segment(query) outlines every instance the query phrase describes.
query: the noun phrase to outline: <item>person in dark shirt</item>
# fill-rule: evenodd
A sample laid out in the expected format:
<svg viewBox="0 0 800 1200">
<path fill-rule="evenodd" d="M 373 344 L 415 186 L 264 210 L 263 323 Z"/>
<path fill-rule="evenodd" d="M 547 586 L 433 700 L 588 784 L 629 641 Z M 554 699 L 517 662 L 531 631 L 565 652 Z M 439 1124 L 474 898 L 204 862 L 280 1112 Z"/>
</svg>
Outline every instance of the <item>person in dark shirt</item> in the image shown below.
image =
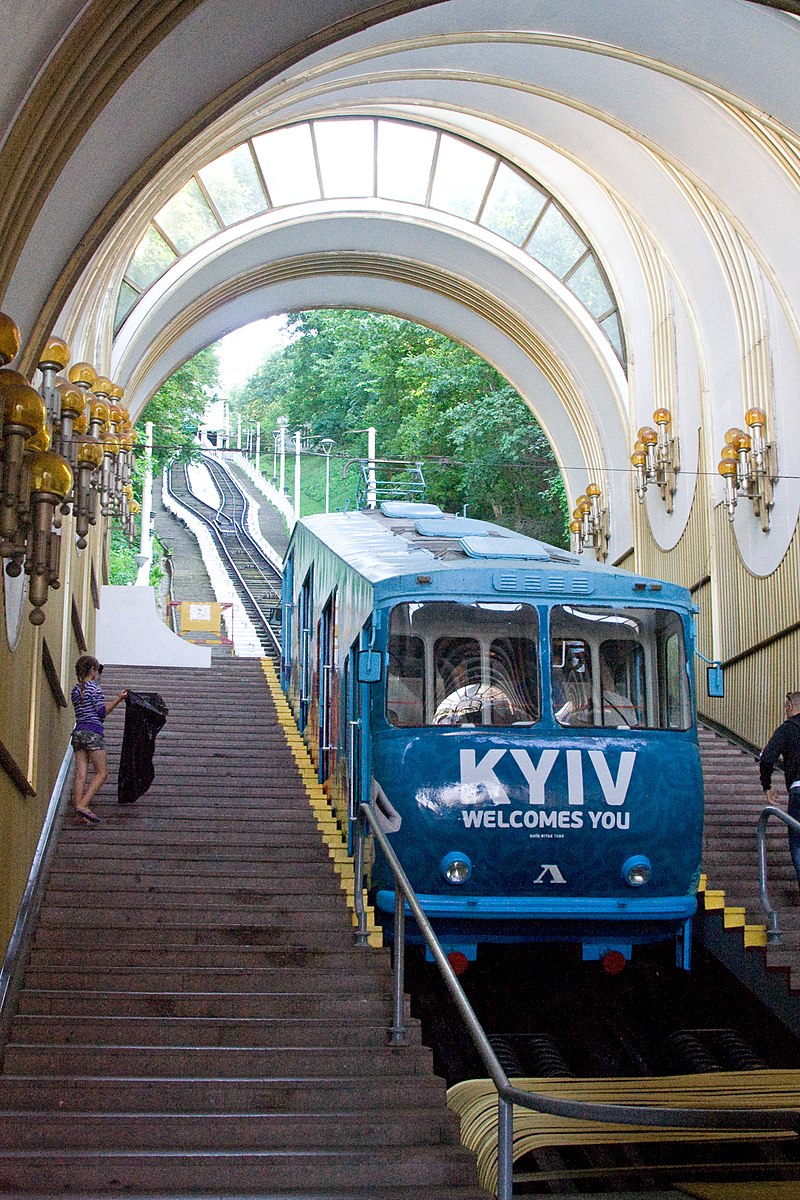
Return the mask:
<svg viewBox="0 0 800 1200">
<path fill-rule="evenodd" d="M 90 804 L 108 777 L 108 770 L 104 739 L 104 722 L 106 717 L 128 694 L 123 690 L 107 705 L 102 691 L 97 681 L 103 668 L 96 658 L 86 655 L 79 657 L 75 667 L 78 682 L 72 689 L 71 696 L 77 722 L 70 738 L 75 758 L 75 776 L 73 786 L 73 803 L 76 814 L 84 824 L 96 824 L 101 818 L 91 810 Z M 94 771 L 91 783 L 86 787 L 90 761 Z"/>
<path fill-rule="evenodd" d="M 800 821 L 800 691 L 787 693 L 785 704 L 786 719 L 776 730 L 762 752 L 759 760 L 760 780 L 767 800 L 772 804 L 779 804 L 779 799 L 771 782 L 773 770 L 779 758 L 782 758 L 786 784 L 789 797 L 788 815 Z M 790 852 L 800 887 L 800 833 L 789 827 L 788 833 Z"/>
</svg>

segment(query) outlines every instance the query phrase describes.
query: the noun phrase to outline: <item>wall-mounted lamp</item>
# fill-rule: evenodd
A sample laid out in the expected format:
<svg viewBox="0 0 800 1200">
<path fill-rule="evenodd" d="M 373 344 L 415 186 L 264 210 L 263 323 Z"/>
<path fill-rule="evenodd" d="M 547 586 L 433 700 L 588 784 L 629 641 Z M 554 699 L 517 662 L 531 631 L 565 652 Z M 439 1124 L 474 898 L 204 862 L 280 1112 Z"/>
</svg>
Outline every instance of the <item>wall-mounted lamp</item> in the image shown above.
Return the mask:
<svg viewBox="0 0 800 1200">
<path fill-rule="evenodd" d="M 4 366 L 0 373 L 0 393 L 2 465 L 0 469 L 0 556 L 7 560 L 5 570 L 13 578 L 24 571 L 30 576 L 29 595 L 33 608 L 29 618 L 35 626 L 45 621 L 42 610 L 49 588 L 59 586 L 60 535 L 54 521 L 54 510 L 72 486 L 72 472 L 66 460 L 50 449 L 57 407 L 60 411 L 60 400 L 54 385 L 54 371 L 69 351 L 59 339 L 51 339 L 43 359 L 47 369 L 50 392 L 50 406 L 19 372 L 5 368 L 18 351 L 20 339 L 17 327 L 9 318 L 0 315 L 0 361 Z"/>
<path fill-rule="evenodd" d="M 594 549 L 597 561 L 604 561 L 607 556 L 609 537 L 609 524 L 608 509 L 601 506 L 601 487 L 595 483 L 589 483 L 585 494 L 578 497 L 570 526 L 571 546 L 573 552 L 579 554 L 588 548 Z"/>
<path fill-rule="evenodd" d="M 133 437 L 127 412 L 120 404 L 123 390 L 102 377 L 98 378 L 90 363 L 78 363 L 69 371 L 69 381 L 59 376 L 69 363 L 70 349 L 61 338 L 50 337 L 37 364 L 42 374 L 41 393 L 31 386 L 24 376 L 7 366 L 20 350 L 19 329 L 9 317 L 0 313 L 0 557 L 6 560 L 5 570 L 12 578 L 24 572 L 29 576 L 30 622 L 40 626 L 49 589 L 59 587 L 61 517 L 72 511 L 76 521 L 77 545 L 85 548 L 89 524 L 96 522 L 98 471 L 110 458 L 114 464 L 105 468 L 109 508 L 113 504 L 127 528 L 133 503 L 129 480 Z M 118 469 L 116 462 L 121 447 L 124 457 Z M 90 390 L 98 385 L 99 399 Z"/>
<path fill-rule="evenodd" d="M 659 408 L 652 414 L 656 428 L 645 426 L 638 431 L 637 438 L 630 460 L 635 470 L 635 487 L 640 504 L 644 502 L 648 486 L 653 483 L 658 487 L 668 513 L 673 512 L 673 497 L 677 487 L 676 476 L 680 468 L 680 451 L 678 436 L 671 436 L 670 430 L 672 419 L 671 413 L 665 408 Z"/>
<path fill-rule="evenodd" d="M 733 521 L 738 499 L 744 498 L 752 501 L 754 514 L 759 518 L 761 529 L 766 533 L 769 528 L 769 512 L 774 502 L 774 486 L 778 479 L 777 452 L 775 441 L 768 442 L 766 436 L 766 415 L 762 409 L 752 408 L 745 413 L 745 420 L 749 433 L 737 428 L 729 429 L 726 433 L 718 470 L 724 481 L 725 489 L 725 500 L 730 520 Z"/>
</svg>

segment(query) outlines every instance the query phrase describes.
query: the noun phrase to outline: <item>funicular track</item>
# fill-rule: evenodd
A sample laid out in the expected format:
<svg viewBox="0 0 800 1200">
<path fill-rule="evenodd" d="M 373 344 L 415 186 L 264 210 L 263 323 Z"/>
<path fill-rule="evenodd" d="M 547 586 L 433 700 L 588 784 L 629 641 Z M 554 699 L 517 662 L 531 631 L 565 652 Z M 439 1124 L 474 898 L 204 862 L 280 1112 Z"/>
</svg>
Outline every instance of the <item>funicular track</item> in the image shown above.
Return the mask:
<svg viewBox="0 0 800 1200">
<path fill-rule="evenodd" d="M 166 487 L 170 495 L 209 529 L 247 615 L 252 623 L 265 655 L 274 660 L 280 659 L 280 606 L 281 574 L 265 555 L 246 529 L 248 501 L 246 493 L 223 465 L 207 455 L 202 458 L 221 497 L 216 510 L 192 493 L 186 466 L 173 466 L 167 473 Z"/>
</svg>

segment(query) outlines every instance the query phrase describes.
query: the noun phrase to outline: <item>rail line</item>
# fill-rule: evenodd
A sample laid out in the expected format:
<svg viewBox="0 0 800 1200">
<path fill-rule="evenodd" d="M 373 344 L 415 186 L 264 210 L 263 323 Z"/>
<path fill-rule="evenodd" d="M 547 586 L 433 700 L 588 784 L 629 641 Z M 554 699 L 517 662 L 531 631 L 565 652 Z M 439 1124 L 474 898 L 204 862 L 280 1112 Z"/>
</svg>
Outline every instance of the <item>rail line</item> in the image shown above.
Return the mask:
<svg viewBox="0 0 800 1200">
<path fill-rule="evenodd" d="M 185 464 L 171 467 L 167 473 L 166 488 L 175 500 L 205 524 L 211 533 L 243 606 L 256 631 L 257 636 L 266 656 L 276 660 L 280 660 L 280 611 L 281 573 L 263 553 L 246 528 L 246 519 L 249 500 L 244 490 L 221 463 L 204 455 L 203 459 L 220 496 L 220 504 L 215 508 L 207 504 L 192 492 Z"/>
</svg>

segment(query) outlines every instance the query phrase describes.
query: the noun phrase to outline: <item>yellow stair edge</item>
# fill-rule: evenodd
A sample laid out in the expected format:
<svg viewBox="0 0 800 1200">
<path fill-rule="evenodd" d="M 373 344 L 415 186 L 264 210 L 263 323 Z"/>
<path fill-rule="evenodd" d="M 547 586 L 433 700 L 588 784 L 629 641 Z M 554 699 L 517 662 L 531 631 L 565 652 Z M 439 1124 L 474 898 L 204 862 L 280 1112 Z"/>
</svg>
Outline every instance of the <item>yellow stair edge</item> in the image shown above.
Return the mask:
<svg viewBox="0 0 800 1200">
<path fill-rule="evenodd" d="M 744 949 L 757 949 L 767 945 L 767 936 L 766 925 L 748 922 L 746 906 L 725 904 L 725 889 L 709 888 L 706 874 L 701 874 L 697 892 L 702 894 L 704 908 L 709 911 L 722 911 L 724 928 L 729 929 L 742 929 Z"/>
<path fill-rule="evenodd" d="M 355 880 L 353 859 L 348 855 L 345 839 L 330 803 L 320 783 L 308 749 L 298 729 L 294 718 L 282 692 L 271 660 L 262 658 L 261 663 L 267 685 L 278 710 L 279 724 L 296 764 L 316 824 L 325 845 L 335 873 L 339 876 L 340 887 L 350 910 L 352 924 L 357 928 L 358 920 L 355 910 Z M 366 905 L 367 942 L 372 947 L 380 949 L 383 945 L 382 929 L 376 924 L 373 906 Z"/>
</svg>

